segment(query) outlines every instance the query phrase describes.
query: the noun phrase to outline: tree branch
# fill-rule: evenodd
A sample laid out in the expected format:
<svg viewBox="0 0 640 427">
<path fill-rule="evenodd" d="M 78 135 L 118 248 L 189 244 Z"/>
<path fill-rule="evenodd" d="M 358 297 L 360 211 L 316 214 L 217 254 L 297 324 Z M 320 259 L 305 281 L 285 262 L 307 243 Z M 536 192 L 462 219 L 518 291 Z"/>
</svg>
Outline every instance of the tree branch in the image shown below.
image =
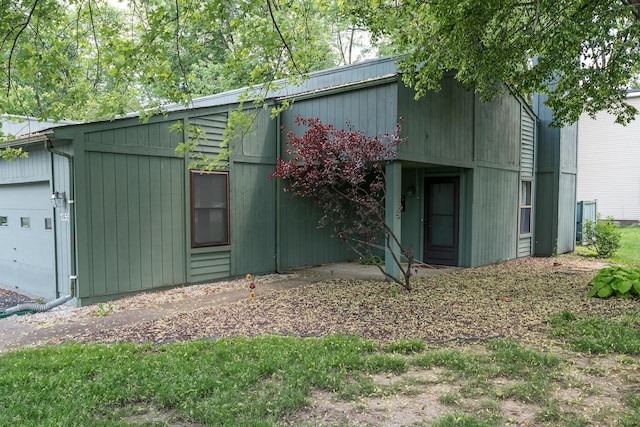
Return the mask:
<svg viewBox="0 0 640 427">
<path fill-rule="evenodd" d="M 297 65 L 294 59 L 293 53 L 287 43 L 278 25 L 273 12 L 271 0 L 266 0 L 270 16 L 273 24 L 279 36 L 279 37 L 288 53 L 292 63 L 293 67 L 294 67 L 300 76 L 304 75 L 304 74 Z"/>
<path fill-rule="evenodd" d="M 101 71 L 101 56 L 100 43 L 96 33 L 96 25 L 94 19 L 94 15 L 91 0 L 88 0 L 88 7 L 91 25 L 92 35 L 93 35 L 96 51 L 96 72 L 94 82 L 94 88 L 98 86 L 100 81 Z"/>
<path fill-rule="evenodd" d="M 182 59 L 180 45 L 180 13 L 179 0 L 175 0 L 174 3 L 175 8 L 176 26 L 175 36 L 176 54 L 177 59 L 179 68 L 182 75 L 183 82 L 185 86 L 185 91 L 189 99 L 189 103 L 192 104 L 193 102 L 191 92 L 189 89 L 189 85 L 187 75 Z"/>
<path fill-rule="evenodd" d="M 13 59 L 14 52 L 17 46 L 18 40 L 22 34 L 29 24 L 38 4 L 38 0 L 34 0 L 31 10 L 30 10 L 25 23 L 21 27 L 13 40 L 9 55 L 7 62 L 7 96 L 9 95 L 11 86 L 11 66 Z"/>
<path fill-rule="evenodd" d="M 640 21 L 640 0 L 621 0 L 623 4 L 632 8 L 632 12 L 636 19 Z"/>
</svg>

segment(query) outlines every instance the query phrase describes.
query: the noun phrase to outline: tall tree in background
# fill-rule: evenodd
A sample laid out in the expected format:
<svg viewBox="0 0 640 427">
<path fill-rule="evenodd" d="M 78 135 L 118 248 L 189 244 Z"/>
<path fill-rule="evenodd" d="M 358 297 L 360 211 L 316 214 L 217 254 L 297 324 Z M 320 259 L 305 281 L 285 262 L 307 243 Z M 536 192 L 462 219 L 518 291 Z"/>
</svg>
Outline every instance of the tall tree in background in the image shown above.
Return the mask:
<svg viewBox="0 0 640 427">
<path fill-rule="evenodd" d="M 116 114 L 170 102 L 186 102 L 192 97 L 285 77 L 301 78 L 310 71 L 352 61 L 357 57 L 352 48 L 359 30 L 366 30 L 379 39 L 385 53 L 402 55 L 400 65 L 405 81 L 421 95 L 438 87 L 442 74 L 453 71 L 462 84 L 479 92 L 486 101 L 502 90 L 501 82 L 525 97 L 535 92 L 549 92 L 548 104 L 556 114 L 556 124 L 575 122 L 581 113 L 605 110 L 616 115 L 620 123 L 628 122 L 637 111 L 625 103 L 625 91 L 633 76 L 640 74 L 640 0 L 451 0 L 447 1 L 381 0 L 133 0 L 117 3 L 100 0 L 15 0 L 0 2 L 0 106 L 12 113 L 60 118 L 110 118 Z"/>
<path fill-rule="evenodd" d="M 405 55 L 400 61 L 405 81 L 416 89 L 419 97 L 429 90 L 439 89 L 439 82 L 445 72 L 454 71 L 459 82 L 480 93 L 485 100 L 490 99 L 501 90 L 500 81 L 524 96 L 537 92 L 550 94 L 547 104 L 555 113 L 556 124 L 576 122 L 583 111 L 593 114 L 601 110 L 610 111 L 622 124 L 627 122 L 638 112 L 625 103 L 626 91 L 631 79 L 640 72 L 640 0 L 449 0 L 445 1 L 385 0 L 345 0 L 346 9 L 354 21 L 387 43 L 394 53 Z"/>
<path fill-rule="evenodd" d="M 185 102 L 194 97 L 292 76 L 301 78 L 308 72 L 337 65 L 342 61 L 336 44 L 336 29 L 347 24 L 334 24 L 340 18 L 325 19 L 328 12 L 336 8 L 334 0 L 251 0 L 247 1 L 227 0 L 134 0 L 118 3 L 101 0 L 18 0 L 0 3 L 0 106 L 1 112 L 52 118 L 83 119 L 111 118 L 115 115 L 172 102 Z"/>
<path fill-rule="evenodd" d="M 63 118 L 54 106 L 64 104 L 69 113 L 64 118 L 74 118 L 77 111 L 87 108 L 92 91 L 97 91 L 106 86 L 101 74 L 99 56 L 93 46 L 111 24 L 105 14 L 101 18 L 102 26 L 92 25 L 90 18 L 94 17 L 94 10 L 88 10 L 86 15 L 74 5 L 64 8 L 55 1 L 21 2 L 0 2 L 0 57 L 3 66 L 0 70 L 1 112 L 6 113 Z M 113 33 L 119 33 L 114 27 Z"/>
</svg>

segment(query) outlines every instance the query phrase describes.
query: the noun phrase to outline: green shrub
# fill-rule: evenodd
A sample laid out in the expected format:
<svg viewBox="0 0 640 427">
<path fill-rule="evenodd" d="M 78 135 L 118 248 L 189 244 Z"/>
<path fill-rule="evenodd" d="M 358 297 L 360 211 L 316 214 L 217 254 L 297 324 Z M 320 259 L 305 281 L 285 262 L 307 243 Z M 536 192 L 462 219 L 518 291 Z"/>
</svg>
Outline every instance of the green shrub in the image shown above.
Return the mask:
<svg viewBox="0 0 640 427">
<path fill-rule="evenodd" d="M 589 282 L 594 286 L 589 293 L 589 297 L 595 297 L 606 298 L 612 295 L 621 296 L 640 295 L 640 268 L 636 268 L 617 266 L 612 266 L 600 270 L 596 276 Z"/>
<path fill-rule="evenodd" d="M 613 218 L 609 216 L 606 220 L 601 220 L 601 215 L 598 213 L 598 219 L 594 222 L 586 219 L 583 224 L 583 233 L 586 244 L 596 251 L 598 257 L 604 258 L 612 256 L 620 248 L 621 233 L 618 225 L 613 222 Z"/>
</svg>

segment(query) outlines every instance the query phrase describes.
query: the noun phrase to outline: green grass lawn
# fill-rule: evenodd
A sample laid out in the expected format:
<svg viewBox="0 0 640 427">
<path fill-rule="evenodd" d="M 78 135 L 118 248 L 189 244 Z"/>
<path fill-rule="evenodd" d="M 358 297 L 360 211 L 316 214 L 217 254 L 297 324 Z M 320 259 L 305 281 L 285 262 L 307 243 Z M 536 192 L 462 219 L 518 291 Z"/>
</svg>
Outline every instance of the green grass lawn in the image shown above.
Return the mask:
<svg viewBox="0 0 640 427">
<path fill-rule="evenodd" d="M 281 425 L 309 403 L 314 389 L 330 393 L 338 401 L 362 401 L 366 398 L 388 399 L 396 395 L 415 396 L 434 384 L 450 388 L 440 394 L 437 402 L 451 409 L 432 423 L 437 426 L 496 426 L 508 424 L 500 409 L 504 401 L 540 408 L 534 417 L 536 425 L 577 425 L 617 423 L 630 426 L 640 424 L 640 403 L 637 377 L 619 396 L 620 408 L 603 412 L 599 406 L 590 421 L 578 410 L 558 404 L 558 389 L 578 390 L 596 403 L 602 391 L 581 379 L 572 379 L 573 362 L 554 352 L 526 348 L 510 340 L 496 340 L 471 348 L 446 347 L 428 348 L 422 341 L 408 341 L 382 345 L 352 337 L 300 338 L 267 336 L 258 338 L 237 338 L 158 345 L 66 345 L 8 353 L 0 356 L 0 426 L 41 425 L 232 425 L 261 426 Z M 629 379 L 640 367 L 636 356 L 640 348 L 639 315 L 617 324 L 602 319 L 579 320 L 569 313 L 564 313 L 552 321 L 554 335 L 570 334 L 577 351 L 614 354 Z M 402 376 L 416 370 L 430 370 L 437 373 L 437 378 Z M 399 378 L 397 382 L 377 384 L 373 377 L 382 373 Z M 627 342 L 621 347 L 617 346 L 618 335 Z M 610 378 L 604 371 L 594 376 Z"/>
<path fill-rule="evenodd" d="M 621 245 L 616 254 L 612 257 L 603 259 L 604 261 L 619 264 L 636 267 L 640 267 L 640 227 L 621 227 L 620 230 L 622 235 L 621 240 Z M 595 252 L 585 247 L 576 246 L 576 253 L 585 256 L 595 257 Z"/>
<path fill-rule="evenodd" d="M 343 335 L 314 338 L 275 336 L 225 338 L 163 344 L 67 344 L 0 354 L 0 426 L 42 426 L 217 425 L 242 426 L 386 424 L 362 416 L 375 417 L 385 405 L 393 405 L 402 416 L 432 409 L 437 413 L 424 424 L 439 427 L 525 425 L 549 426 L 640 425 L 640 306 L 613 299 L 590 301 L 585 290 L 573 297 L 582 307 L 607 306 L 606 315 L 594 315 L 588 310 L 570 312 L 565 301 L 563 311 L 541 321 L 546 325 L 540 341 L 523 343 L 508 339 L 430 344 L 420 340 L 381 343 Z M 610 261 L 638 266 L 640 228 L 627 228 L 623 230 L 623 247 Z M 472 270 L 484 280 L 526 281 L 528 293 L 535 294 L 539 288 L 530 274 L 517 276 L 505 263 L 499 270 Z M 560 263 L 535 280 L 567 280 L 577 272 Z M 521 296 L 515 293 L 506 300 L 496 297 L 494 303 L 514 307 Z M 551 301 L 540 292 L 536 305 L 550 307 Z M 416 424 L 410 418 L 397 420 L 394 424 Z M 471 297 L 470 307 L 486 300 Z M 398 329 L 413 320 L 409 317 L 397 324 Z M 516 309 L 507 319 L 526 314 Z"/>
</svg>

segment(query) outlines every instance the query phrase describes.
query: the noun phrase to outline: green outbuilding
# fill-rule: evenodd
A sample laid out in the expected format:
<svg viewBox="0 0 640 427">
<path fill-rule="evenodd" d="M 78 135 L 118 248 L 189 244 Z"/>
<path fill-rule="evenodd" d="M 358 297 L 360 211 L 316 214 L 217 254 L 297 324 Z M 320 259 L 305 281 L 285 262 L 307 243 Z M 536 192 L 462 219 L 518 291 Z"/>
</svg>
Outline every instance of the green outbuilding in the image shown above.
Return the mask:
<svg viewBox="0 0 640 427">
<path fill-rule="evenodd" d="M 352 260 L 356 255 L 316 224 L 320 214 L 309 202 L 292 198 L 277 181 L 267 179 L 285 148 L 282 128 L 296 130 L 295 116 L 315 117 L 340 127 L 347 122 L 371 136 L 392 132 L 402 116 L 403 135 L 409 141 L 398 148 L 397 159 L 387 165 L 387 220 L 406 247 L 410 247 L 418 260 L 431 264 L 471 267 L 519 258 L 574 250 L 575 237 L 576 128 L 549 129 L 550 113 L 538 97 L 532 105 L 507 91 L 485 104 L 472 92 L 460 87 L 452 76 L 442 79 L 442 90 L 416 100 L 414 91 L 404 86 L 393 59 L 385 58 L 314 73 L 302 84 L 281 86 L 266 99 L 269 104 L 293 103 L 273 119 L 268 110 L 256 111 L 252 132 L 233 145 L 228 169 L 204 173 L 189 169 L 189 159 L 177 156 L 175 148 L 189 137 L 182 131 L 171 131 L 173 124 L 196 125 L 202 132 L 197 150 L 210 155 L 218 154 L 229 115 L 238 108 L 243 89 L 193 100 L 189 107 L 174 105 L 142 122 L 135 114 L 109 121 L 58 126 L 16 139 L 9 144 L 26 149 L 29 158 L 0 163 L 0 285 L 51 298 L 67 295 L 73 286 L 74 304 L 85 305 L 139 292 L 314 265 Z"/>
</svg>

